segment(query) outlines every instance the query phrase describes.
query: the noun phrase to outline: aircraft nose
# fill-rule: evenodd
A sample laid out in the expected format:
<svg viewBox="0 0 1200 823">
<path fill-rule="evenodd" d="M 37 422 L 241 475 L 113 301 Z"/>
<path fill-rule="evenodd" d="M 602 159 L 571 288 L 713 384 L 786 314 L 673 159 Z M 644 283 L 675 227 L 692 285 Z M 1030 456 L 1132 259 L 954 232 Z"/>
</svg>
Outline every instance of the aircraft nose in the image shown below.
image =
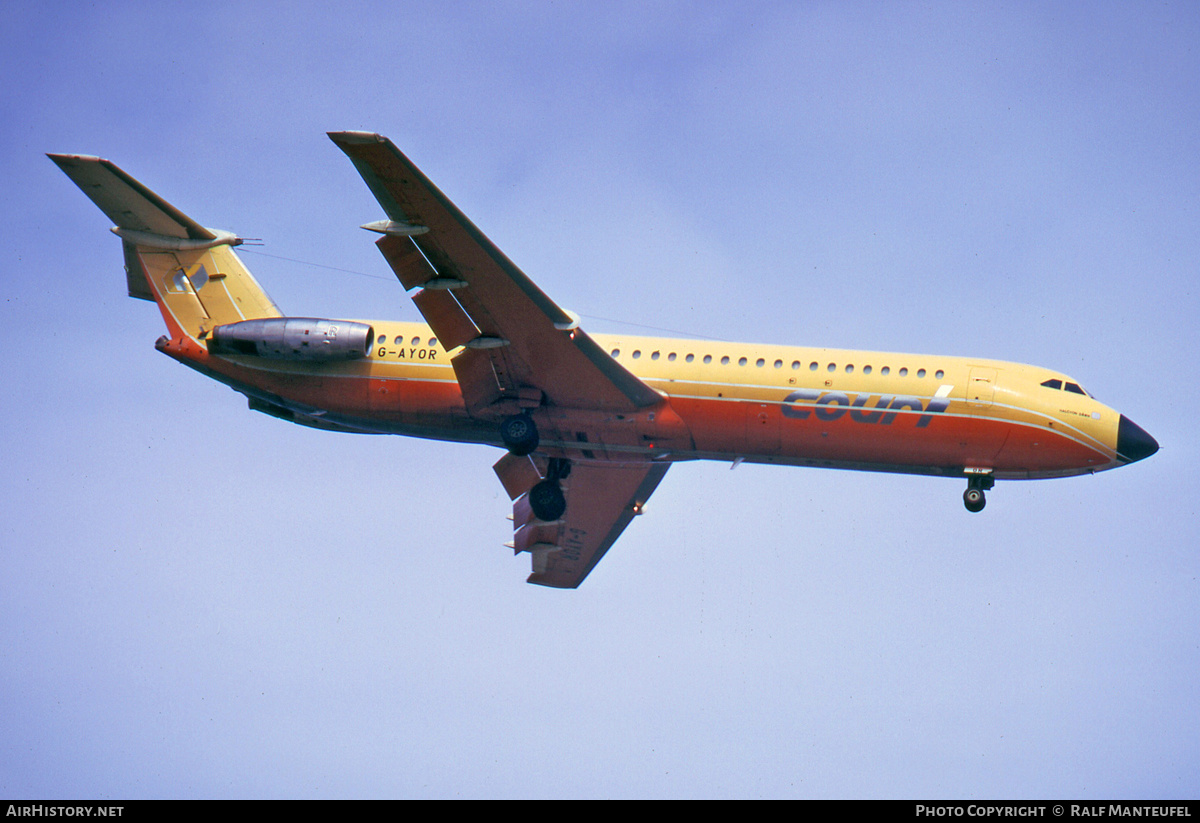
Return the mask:
<svg viewBox="0 0 1200 823">
<path fill-rule="evenodd" d="M 1156 440 L 1140 427 L 1125 416 L 1120 415 L 1117 443 L 1118 456 L 1125 462 L 1129 463 L 1138 461 L 1150 456 L 1158 451 L 1159 445 Z"/>
</svg>

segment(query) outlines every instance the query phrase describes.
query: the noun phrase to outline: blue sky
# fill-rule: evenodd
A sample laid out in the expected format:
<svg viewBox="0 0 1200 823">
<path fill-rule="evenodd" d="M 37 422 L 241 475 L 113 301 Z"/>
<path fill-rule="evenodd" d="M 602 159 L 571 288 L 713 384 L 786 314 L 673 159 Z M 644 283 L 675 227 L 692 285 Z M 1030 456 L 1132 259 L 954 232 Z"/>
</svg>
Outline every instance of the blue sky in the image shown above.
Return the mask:
<svg viewBox="0 0 1200 823">
<path fill-rule="evenodd" d="M 104 4 L 49 3 L 10 6 L 0 38 L 5 300 L 0 305 L 6 481 L 0 503 L 0 795 L 50 797 L 1195 797 L 1200 791 L 1200 608 L 1195 424 L 1200 125 L 1200 12 L 1194 3 L 654 3 Z M 266 241 L 242 258 L 288 314 L 418 319 L 360 224 L 381 216 L 367 189 L 324 132 L 349 128 L 387 133 L 543 290 L 598 332 L 639 333 L 647 325 L 709 338 L 983 356 L 1060 368 L 1147 429 L 1164 447 L 1152 460 L 1094 477 L 998 485 L 980 516 L 963 511 L 960 482 L 714 463 L 674 466 L 646 509 L 578 592 L 527 586 L 528 561 L 506 552 L 508 501 L 491 471 L 496 449 L 310 431 L 247 411 L 243 398 L 154 352 L 162 322 L 152 305 L 125 298 L 120 248 L 103 215 L 43 156 L 46 151 L 105 155 L 202 223 Z"/>
</svg>

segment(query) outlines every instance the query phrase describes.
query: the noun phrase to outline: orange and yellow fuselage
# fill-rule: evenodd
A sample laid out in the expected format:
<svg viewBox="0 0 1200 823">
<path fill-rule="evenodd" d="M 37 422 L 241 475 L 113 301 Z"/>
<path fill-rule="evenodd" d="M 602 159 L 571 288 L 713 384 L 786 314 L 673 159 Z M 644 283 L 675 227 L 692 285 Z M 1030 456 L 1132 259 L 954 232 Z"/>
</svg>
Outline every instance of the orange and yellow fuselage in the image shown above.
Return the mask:
<svg viewBox="0 0 1200 823">
<path fill-rule="evenodd" d="M 957 357 L 762 345 L 680 339 L 594 335 L 595 339 L 620 363 L 663 395 L 663 403 L 636 414 L 607 414 L 595 411 L 544 407 L 533 411 L 545 447 L 572 456 L 616 459 L 634 452 L 667 460 L 709 459 L 960 476 L 967 470 L 987 471 L 999 480 L 1072 476 L 1107 469 L 1126 463 L 1117 452 L 1121 415 L 1088 395 L 1044 386 L 1048 380 L 1071 381 L 1047 369 L 1007 362 Z M 372 321 L 376 336 L 369 356 L 357 361 L 315 364 L 212 355 L 189 337 L 161 343 L 162 350 L 259 400 L 257 407 L 313 426 L 371 433 L 395 433 L 447 440 L 500 444 L 493 421 L 468 416 L 448 353 L 425 324 Z"/>
</svg>

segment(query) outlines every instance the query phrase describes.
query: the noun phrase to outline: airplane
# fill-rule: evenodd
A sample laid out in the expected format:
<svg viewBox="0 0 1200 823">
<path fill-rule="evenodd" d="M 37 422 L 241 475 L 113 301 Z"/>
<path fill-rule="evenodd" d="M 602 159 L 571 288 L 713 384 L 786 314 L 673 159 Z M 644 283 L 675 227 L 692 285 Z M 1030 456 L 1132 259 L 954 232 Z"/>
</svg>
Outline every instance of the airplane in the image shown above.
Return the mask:
<svg viewBox="0 0 1200 823">
<path fill-rule="evenodd" d="M 158 351 L 246 396 L 250 409 L 305 426 L 341 432 L 394 434 L 497 446 L 506 451 L 493 468 L 512 502 L 512 550 L 531 554 L 530 584 L 577 588 L 646 503 L 673 462 L 701 459 L 944 476 L 965 479 L 964 506 L 979 513 L 996 480 L 1053 478 L 1095 473 L 1144 459 L 1159 450 L 1154 438 L 1122 414 L 1099 402 L 1068 375 L 1034 366 L 986 359 L 585 333 L 577 315 L 558 306 L 495 246 L 390 140 L 378 134 L 349 131 L 328 133 L 356 168 L 386 216 L 361 227 L 380 236 L 376 244 L 426 323 L 287 317 L 264 292 L 233 250 L 244 241 L 233 233 L 203 227 L 107 160 L 85 155 L 48 155 L 109 218 L 122 241 L 128 295 L 156 302 L 169 331 L 154 343 Z"/>
</svg>

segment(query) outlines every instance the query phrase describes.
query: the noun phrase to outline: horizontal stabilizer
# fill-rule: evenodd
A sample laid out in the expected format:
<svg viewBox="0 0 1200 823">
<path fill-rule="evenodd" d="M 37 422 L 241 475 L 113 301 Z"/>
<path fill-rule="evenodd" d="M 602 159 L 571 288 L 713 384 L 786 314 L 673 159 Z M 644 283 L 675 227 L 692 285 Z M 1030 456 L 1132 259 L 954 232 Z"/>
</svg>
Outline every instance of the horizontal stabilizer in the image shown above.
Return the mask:
<svg viewBox="0 0 1200 823">
<path fill-rule="evenodd" d="M 108 217 L 119 228 L 148 234 L 194 241 L 214 241 L 218 235 L 185 215 L 114 164 L 98 157 L 76 155 L 50 154 L 48 155 Z"/>
<path fill-rule="evenodd" d="M 198 342 L 214 329 L 250 320 L 278 318 L 282 314 L 250 274 L 233 249 L 243 241 L 230 232 L 203 227 L 109 161 L 94 156 L 53 154 L 48 155 L 116 225 L 111 230 L 122 239 L 128 295 L 157 302 L 173 339 L 187 336 Z"/>
</svg>

